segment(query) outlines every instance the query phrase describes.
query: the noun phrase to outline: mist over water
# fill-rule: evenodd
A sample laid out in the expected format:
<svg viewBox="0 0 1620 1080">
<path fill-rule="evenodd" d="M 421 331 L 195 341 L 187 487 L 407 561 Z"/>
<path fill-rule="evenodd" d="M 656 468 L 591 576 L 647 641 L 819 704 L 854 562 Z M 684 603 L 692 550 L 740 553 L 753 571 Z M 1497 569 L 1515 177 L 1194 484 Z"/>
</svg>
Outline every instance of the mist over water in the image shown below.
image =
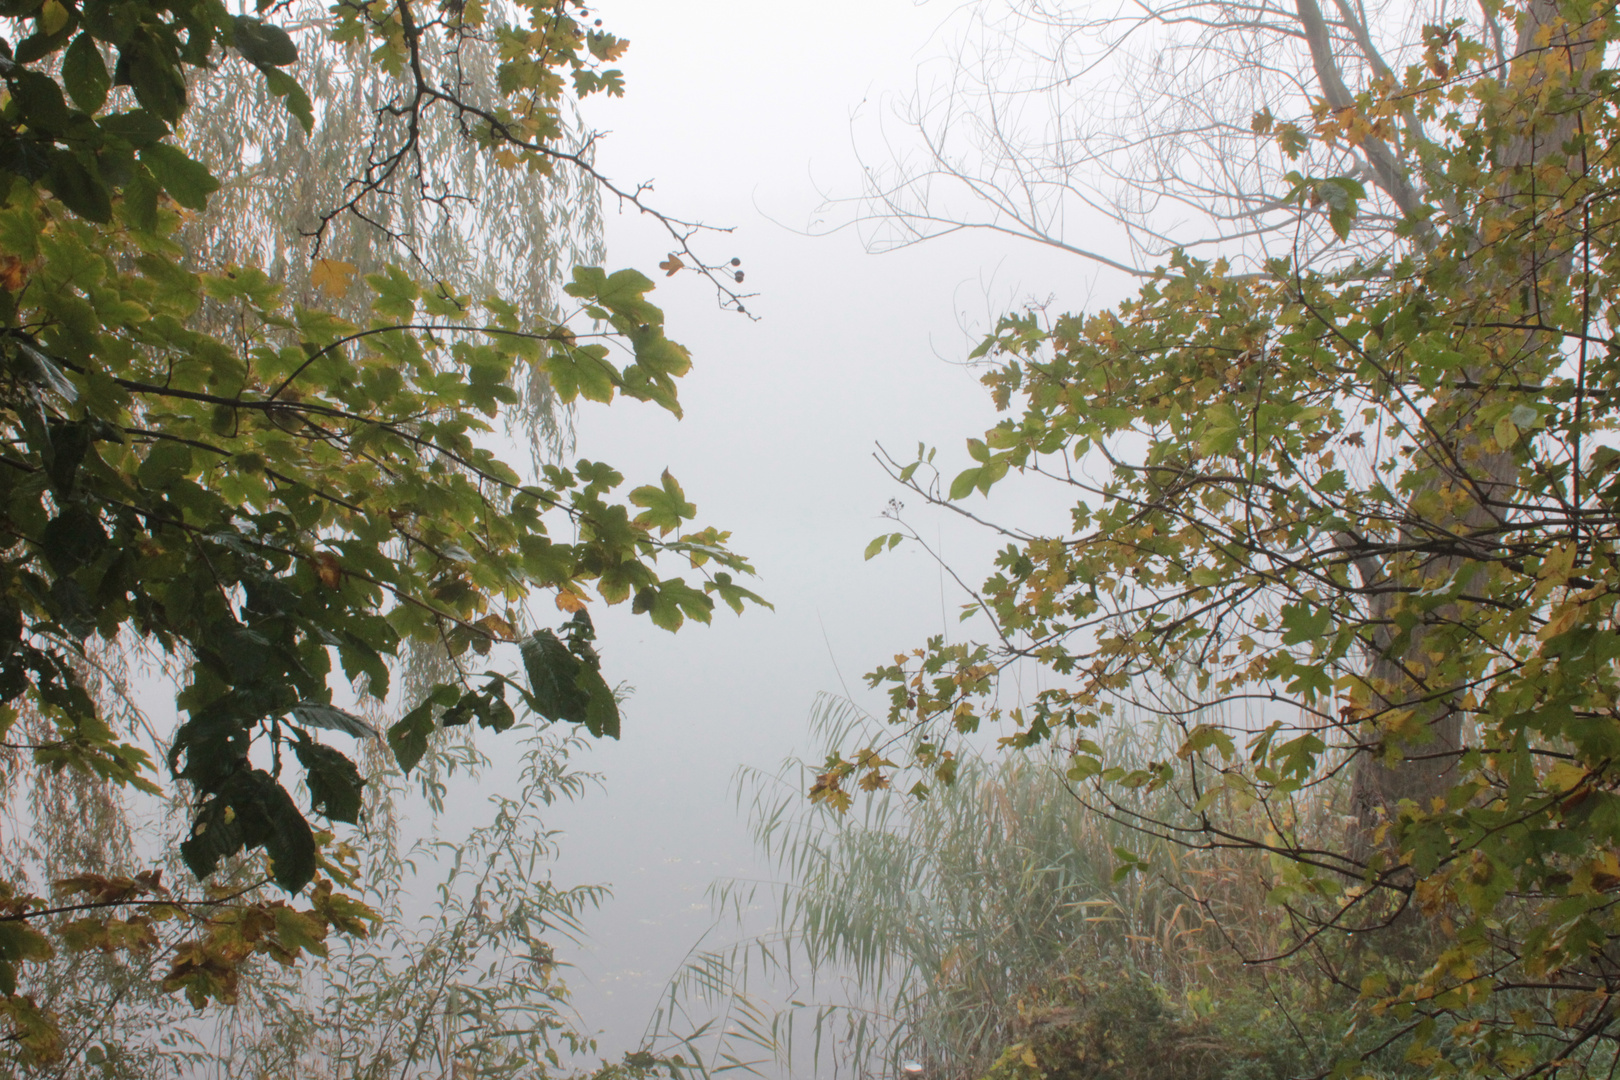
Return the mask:
<svg viewBox="0 0 1620 1080">
<path fill-rule="evenodd" d="M 1095 284 L 1088 268 L 1060 255 L 970 234 L 874 258 L 851 229 L 822 239 L 805 235 L 824 193 L 856 193 L 860 177 L 850 133 L 910 86 L 918 60 L 940 49 L 935 30 L 950 8 L 864 1 L 803 7 L 740 3 L 615 3 L 613 30 L 630 38 L 625 100 L 592 104 L 589 121 L 611 133 L 598 148 L 598 164 L 621 183 L 656 179 L 654 203 L 673 214 L 737 230 L 699 240 L 711 261 L 740 257 L 758 322 L 717 309 L 711 287 L 691 273 L 661 280 L 652 299 L 666 310 L 669 335 L 692 349 L 694 369 L 681 385 L 684 421 L 632 402 L 579 408 L 576 455 L 612 461 L 635 486 L 670 468 L 699 509 L 698 523 L 733 530 L 733 547 L 753 560 L 761 577 L 750 585 L 776 605 L 668 634 L 621 608 L 592 604 L 606 677 L 631 684 L 622 742 L 597 744 L 576 761 L 603 776 L 605 790 L 552 813 L 563 832 L 558 881 L 610 883 L 616 898 L 585 922 L 586 942 L 559 948 L 579 1010 L 609 1059 L 636 1046 L 668 980 L 694 946 L 725 940 L 704 893 L 715 878 L 761 876 L 731 784 L 741 764 L 773 768 L 790 752 L 811 753 L 805 719 L 818 691 L 846 693 L 875 712 L 882 704 L 859 677 L 936 633 L 956 634 L 963 595 L 927 554 L 908 544 L 867 563 L 863 548 L 893 525 L 882 516 L 890 500 L 905 497 L 871 458 L 877 442 L 907 461 L 920 440 L 937 446 L 947 479 L 966 464 L 963 441 L 996 421 L 988 396 L 961 361 L 1000 313 L 1033 297 L 1083 305 Z M 991 533 L 910 505 L 905 514 L 969 580 L 981 578 L 997 545 Z M 670 242 L 657 223 L 607 205 L 609 266 L 651 268 L 668 254 Z M 1013 484 L 993 504 L 998 515 L 1029 528 L 1064 520 L 1064 506 L 1022 505 Z"/>
</svg>

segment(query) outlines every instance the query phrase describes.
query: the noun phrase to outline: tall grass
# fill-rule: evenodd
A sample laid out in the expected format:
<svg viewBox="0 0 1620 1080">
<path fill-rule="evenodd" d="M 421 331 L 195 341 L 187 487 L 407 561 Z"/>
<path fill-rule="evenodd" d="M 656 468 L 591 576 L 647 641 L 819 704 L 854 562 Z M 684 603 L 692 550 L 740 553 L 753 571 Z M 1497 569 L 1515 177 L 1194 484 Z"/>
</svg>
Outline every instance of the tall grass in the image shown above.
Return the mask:
<svg viewBox="0 0 1620 1080">
<path fill-rule="evenodd" d="M 1177 790 L 1144 791 L 1106 815 L 1083 803 L 1055 758 L 1021 755 L 964 761 L 956 785 L 935 790 L 925 801 L 886 791 L 864 800 L 846 817 L 804 799 L 816 769 L 794 758 L 776 772 L 745 771 L 738 787 L 759 849 L 778 873 L 775 881 L 719 884 L 714 899 L 741 925 L 764 904 L 775 925 L 694 957 L 673 985 L 654 1029 L 665 1037 L 706 1009 L 714 1016 L 706 1060 L 726 1068 L 773 1059 L 779 1069 L 896 1077 L 905 1058 L 917 1059 L 932 1080 L 983 1076 L 1009 1045 L 1065 1020 L 1100 986 L 1149 986 L 1166 1001 L 1209 1002 L 1209 987 L 1234 984 L 1242 951 L 1266 952 L 1282 939 L 1278 918 L 1262 910 L 1267 881 L 1262 867 L 1212 858 L 1140 832 L 1128 820 L 1182 821 L 1187 813 Z M 817 741 L 833 746 L 857 745 L 870 722 L 849 700 L 823 696 L 811 715 Z M 1113 759 L 1146 761 L 1173 751 L 1155 728 L 1122 725 L 1107 735 Z M 1147 869 L 1120 875 L 1121 849 L 1146 862 Z"/>
</svg>

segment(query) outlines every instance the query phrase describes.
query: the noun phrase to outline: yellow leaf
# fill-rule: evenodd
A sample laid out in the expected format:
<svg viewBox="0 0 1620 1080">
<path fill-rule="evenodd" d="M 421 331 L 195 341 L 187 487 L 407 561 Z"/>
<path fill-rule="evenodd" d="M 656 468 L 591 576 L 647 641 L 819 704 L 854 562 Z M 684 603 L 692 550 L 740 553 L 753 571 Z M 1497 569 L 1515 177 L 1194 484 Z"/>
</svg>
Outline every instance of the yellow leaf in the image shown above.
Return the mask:
<svg viewBox="0 0 1620 1080">
<path fill-rule="evenodd" d="M 315 262 L 311 275 L 311 284 L 333 296 L 342 296 L 346 293 L 356 272 L 355 264 L 327 259 L 320 259 Z"/>
<path fill-rule="evenodd" d="M 1033 1069 L 1038 1068 L 1038 1061 L 1032 1048 L 1026 1045 L 1023 1048 L 1020 1056 L 1023 1063 Z"/>
<path fill-rule="evenodd" d="M 559 590 L 555 603 L 560 610 L 571 613 L 579 611 L 584 608 L 587 602 L 585 598 L 570 590 Z"/>
<path fill-rule="evenodd" d="M 1517 427 L 1509 416 L 1504 415 L 1496 422 L 1493 433 L 1493 437 L 1499 449 L 1505 452 L 1517 442 L 1519 433 Z"/>
<path fill-rule="evenodd" d="M 1547 641 L 1571 630 L 1586 614 L 1586 604 L 1567 604 L 1555 609 L 1555 614 L 1537 634 L 1538 640 Z"/>
<path fill-rule="evenodd" d="M 515 641 L 517 636 L 515 631 L 507 620 L 498 615 L 490 614 L 477 621 L 474 625 L 488 633 L 494 638 L 504 641 Z"/>
<path fill-rule="evenodd" d="M 1549 770 L 1545 782 L 1548 791 L 1560 793 L 1572 790 L 1588 776 L 1588 770 L 1576 762 L 1560 761 Z"/>
<path fill-rule="evenodd" d="M 69 15 L 67 9 L 57 0 L 47 0 L 41 9 L 41 21 L 45 30 L 48 35 L 54 35 L 66 25 Z"/>
</svg>

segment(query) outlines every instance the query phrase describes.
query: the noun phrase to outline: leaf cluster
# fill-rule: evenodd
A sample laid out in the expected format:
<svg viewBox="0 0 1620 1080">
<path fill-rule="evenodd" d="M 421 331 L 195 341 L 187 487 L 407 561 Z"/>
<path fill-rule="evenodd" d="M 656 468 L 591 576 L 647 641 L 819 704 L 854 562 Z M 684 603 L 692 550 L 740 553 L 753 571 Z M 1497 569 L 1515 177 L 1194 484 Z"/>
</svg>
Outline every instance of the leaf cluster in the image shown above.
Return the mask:
<svg viewBox="0 0 1620 1080">
<path fill-rule="evenodd" d="M 619 712 L 591 647 L 586 592 L 634 604 L 665 628 L 711 617 L 714 593 L 736 609 L 756 597 L 731 577 L 752 572 L 716 529 L 677 532 L 697 514 L 672 477 L 620 497 L 621 474 L 590 460 L 528 476 L 491 450 L 491 435 L 528 371 L 550 380 L 561 400 L 633 397 L 680 414 L 675 381 L 691 366 L 687 351 L 667 337 L 646 276 L 581 267 L 567 288 L 588 328 L 522 314 L 505 298 L 466 296 L 393 265 L 368 276 L 369 299 L 359 320 L 291 302 L 263 267 L 198 265 L 180 241 L 186 212 L 205 209 L 219 182 L 177 142 L 192 83 L 239 57 L 308 129 L 314 105 L 288 72 L 300 52 L 288 31 L 217 2 L 42 1 L 1 10 L 25 35 L 0 49 L 0 479 L 0 732 L 28 712 L 56 734 L 26 747 L 37 769 L 71 769 L 155 792 L 147 751 L 115 730 L 85 676 L 98 649 L 133 642 L 157 647 L 185 673 L 175 701 L 185 716 L 164 752 L 192 812 L 179 855 L 198 878 L 238 873 L 262 851 L 269 880 L 291 895 L 313 888 L 308 912 L 279 901 L 220 905 L 164 983 L 199 1003 L 232 998 L 240 962 L 252 955 L 322 955 L 328 928 L 361 932 L 367 909 L 333 890 L 318 818 L 354 824 L 363 812 L 362 776 L 346 740 L 376 738 L 373 726 L 332 702 L 334 675 L 378 702 L 389 697 L 393 661 L 410 641 L 444 650 L 452 671 L 387 733 L 399 767 L 416 767 L 433 730 L 473 722 L 501 732 L 524 710 L 617 737 Z M 415 72 L 417 97 L 385 106 L 399 116 L 445 107 L 506 167 L 588 167 L 557 143 L 567 95 L 618 91 L 620 40 L 576 22 L 577 6 L 543 3 L 521 8 L 528 25 L 509 25 L 472 2 L 419 22 L 413 4 L 338 5 L 333 39 L 372 43 L 371 62 L 398 76 Z M 500 42 L 499 86 L 475 92 L 427 84 L 419 58 L 424 34 L 446 29 Z M 32 1031 L 13 968 L 45 954 L 47 909 L 19 900 L 4 943 L 7 1000 L 23 1046 Z M 72 930 L 84 947 L 137 947 L 166 901 L 134 920 Z M 547 590 L 576 615 L 566 638 L 523 630 L 525 599 Z M 504 643 L 520 644 L 524 679 L 470 669 Z M 356 180 L 361 192 L 386 187 L 409 144 Z M 699 573 L 664 577 L 658 560 L 673 553 Z M 149 903 L 133 894 L 93 902 L 112 909 Z"/>
<path fill-rule="evenodd" d="M 1413 162 L 1423 199 L 1402 224 L 1406 254 L 1324 269 L 1277 258 L 1259 275 L 1179 253 L 1119 308 L 1082 315 L 1011 314 L 981 348 L 987 389 L 1008 418 L 968 443 L 966 468 L 941 477 L 928 454 L 889 467 L 922 500 L 977 516 L 965 503 L 1015 478 L 1051 482 L 1072 501 L 1071 529 L 1050 536 L 999 526 L 1009 541 L 963 611 L 993 628 L 985 644 L 933 642 L 869 676 L 889 693 L 891 721 L 911 732 L 1008 722 L 1007 746 L 1061 745 L 1071 780 L 1106 810 L 1132 792 L 1183 789 L 1194 824 L 1120 814 L 1150 834 L 1200 848 L 1242 847 L 1270 854 L 1274 901 L 1296 922 L 1302 950 L 1348 935 L 1388 934 L 1390 967 L 1363 985 L 1349 964 L 1327 974 L 1359 989 L 1368 1012 L 1397 1021 L 1410 1058 L 1436 1073 L 1521 1069 L 1594 1052 L 1613 1036 L 1613 1016 L 1598 1003 L 1617 989 L 1620 705 L 1615 448 L 1620 266 L 1611 210 L 1616 82 L 1608 50 L 1616 30 L 1608 12 L 1573 2 L 1518 12 L 1528 44 L 1506 65 L 1459 26 L 1430 35 L 1427 60 L 1287 134 L 1325 143 L 1366 139 L 1408 110 L 1450 132 Z M 1181 746 L 1166 761 L 1115 762 L 1098 745 L 1121 699 L 1141 701 L 1181 725 Z M 1356 177 L 1295 177 L 1294 198 L 1346 237 L 1365 191 Z M 846 781 L 878 772 L 869 753 L 831 757 L 812 794 L 836 804 Z M 1012 709 L 997 703 L 998 675 L 1017 663 L 1042 668 L 1044 689 Z M 1266 807 L 1265 830 L 1229 832 L 1211 815 L 1222 806 Z M 1203 708 L 1245 705 L 1240 720 L 1212 725 Z M 869 555 L 913 535 L 908 530 L 878 538 Z"/>
</svg>

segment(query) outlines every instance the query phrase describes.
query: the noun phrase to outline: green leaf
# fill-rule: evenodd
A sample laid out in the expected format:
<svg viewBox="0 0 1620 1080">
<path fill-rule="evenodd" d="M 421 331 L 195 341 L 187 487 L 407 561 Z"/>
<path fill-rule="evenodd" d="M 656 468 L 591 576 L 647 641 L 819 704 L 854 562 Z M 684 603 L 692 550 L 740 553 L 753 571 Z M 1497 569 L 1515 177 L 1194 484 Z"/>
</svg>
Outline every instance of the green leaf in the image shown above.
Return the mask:
<svg viewBox="0 0 1620 1080">
<path fill-rule="evenodd" d="M 635 524 L 657 528 L 662 536 L 680 527 L 681 521 L 692 519 L 697 514 L 695 505 L 686 501 L 682 489 L 667 468 L 661 475 L 661 487 L 642 486 L 633 490 L 629 497 L 632 504 L 646 509 L 635 518 Z"/>
<path fill-rule="evenodd" d="M 128 43 L 133 32 L 139 24 L 142 10 L 139 5 L 122 0 L 85 0 L 82 7 L 82 17 L 86 29 L 98 39 L 121 47 Z M 33 0 L 25 0 L 32 4 Z"/>
<path fill-rule="evenodd" d="M 364 783 L 354 762 L 336 750 L 302 735 L 295 743 L 295 753 L 306 771 L 306 784 L 310 793 L 312 809 L 332 820 L 357 824 L 362 807 Z"/>
<path fill-rule="evenodd" d="M 540 629 L 520 643 L 520 652 L 534 700 L 535 711 L 549 720 L 584 724 L 590 703 L 589 694 L 578 686 L 578 679 L 585 665 L 550 629 Z"/>
<path fill-rule="evenodd" d="M 949 493 L 949 499 L 956 500 L 964 498 L 972 493 L 981 483 L 985 469 L 982 465 L 962 471 L 952 482 Z"/>
<path fill-rule="evenodd" d="M 47 524 L 41 538 L 41 546 L 46 557 L 59 573 L 69 573 L 94 559 L 108 544 L 108 535 L 97 515 L 77 501 L 66 506 L 61 513 Z"/>
<path fill-rule="evenodd" d="M 320 957 L 326 957 L 329 951 L 324 941 L 326 926 L 324 921 L 312 914 L 298 911 L 288 906 L 280 906 L 275 909 L 276 936 L 282 947 L 295 952 L 302 950 Z"/>
<path fill-rule="evenodd" d="M 184 77 L 170 57 L 137 36 L 123 47 L 114 74 L 114 85 L 127 83 L 133 87 L 137 100 L 143 108 L 149 110 L 170 123 L 177 122 L 185 111 L 187 99 Z"/>
<path fill-rule="evenodd" d="M 600 673 L 598 660 L 589 644 L 589 622 L 587 616 L 573 625 L 570 645 L 566 645 L 550 630 L 541 628 L 520 644 L 520 652 L 530 684 L 533 708 L 544 718 L 584 725 L 595 737 L 619 738 L 620 718 L 616 699 Z M 578 620 L 585 614 L 582 610 L 574 616 Z"/>
<path fill-rule="evenodd" d="M 246 849 L 263 847 L 271 858 L 273 880 L 288 893 L 297 893 L 313 878 L 319 863 L 313 833 L 285 790 L 267 772 L 257 769 L 239 769 L 227 775 L 214 794 L 207 798 L 194 820 L 191 836 L 181 844 L 182 857 L 199 880 L 211 876 L 221 860 L 231 858 Z"/>
<path fill-rule="evenodd" d="M 0 923 L 0 992 L 8 996 L 16 993 L 16 966 L 19 962 L 47 960 L 54 956 L 54 949 L 47 937 L 38 930 L 22 921 L 13 920 Z"/>
<path fill-rule="evenodd" d="M 305 726 L 337 731 L 357 738 L 376 737 L 378 733 L 372 726 L 357 716 L 326 703 L 306 700 L 299 703 L 289 710 L 289 716 Z"/>
<path fill-rule="evenodd" d="M 295 63 L 299 56 L 297 47 L 288 33 L 279 27 L 252 16 L 238 15 L 233 21 L 231 43 L 244 58 L 256 65 L 279 67 Z"/>
<path fill-rule="evenodd" d="M 1504 414 L 1497 419 L 1493 429 L 1493 437 L 1499 449 L 1504 451 L 1512 448 L 1518 440 L 1519 430 L 1510 414 Z"/>
<path fill-rule="evenodd" d="M 163 119 L 149 111 L 138 109 L 127 112 L 111 114 L 100 118 L 101 128 L 139 148 L 152 146 L 168 136 L 170 128 Z"/>
<path fill-rule="evenodd" d="M 1231 760 L 1236 751 L 1234 742 L 1230 735 L 1220 728 L 1210 724 L 1201 724 L 1194 727 L 1178 752 L 1178 756 L 1187 757 L 1197 754 L 1213 746 L 1219 750 L 1224 760 Z"/>
<path fill-rule="evenodd" d="M 1316 195 L 1328 206 L 1330 225 L 1338 239 L 1347 239 L 1353 225 L 1359 201 L 1366 199 L 1365 187 L 1358 181 L 1348 177 L 1334 177 L 1320 182 L 1316 188 Z"/>
<path fill-rule="evenodd" d="M 142 485 L 153 490 L 165 490 L 188 474 L 192 465 L 192 449 L 184 443 L 173 440 L 164 440 L 156 443 L 148 450 L 137 471 L 137 475 Z"/>
<path fill-rule="evenodd" d="M 425 756 L 431 735 L 435 728 L 432 701 L 425 701 L 408 712 L 404 717 L 389 728 L 388 742 L 402 771 L 408 774 Z"/>
<path fill-rule="evenodd" d="M 134 174 L 124 188 L 121 205 L 122 215 L 130 227 L 141 231 L 150 232 L 158 227 L 158 203 L 159 187 L 147 168 L 141 167 L 136 169 Z"/>
<path fill-rule="evenodd" d="M 1325 635 L 1332 620 L 1332 608 L 1302 602 L 1287 604 L 1281 610 L 1281 621 L 1284 631 L 1282 642 L 1286 645 L 1298 644 L 1316 640 Z"/>
<path fill-rule="evenodd" d="M 640 272 L 628 269 L 618 271 L 609 276 L 597 267 L 577 267 L 574 272 L 574 281 L 564 288 L 569 295 L 585 299 L 594 299 L 611 312 L 629 319 L 634 326 L 649 325 L 662 325 L 663 315 L 660 309 L 644 299 L 644 294 L 654 289 L 654 283 Z"/>
<path fill-rule="evenodd" d="M 84 219 L 101 224 L 110 222 L 112 214 L 111 196 L 99 177 L 76 155 L 67 151 L 57 151 L 52 154 L 50 167 L 43 180 L 44 185 L 71 211 Z"/>
<path fill-rule="evenodd" d="M 598 738 L 607 737 L 616 740 L 620 738 L 620 714 L 614 694 L 598 671 L 593 668 L 586 668 L 580 675 L 577 684 L 586 694 L 588 702 L 584 723 L 588 731 Z"/>
<path fill-rule="evenodd" d="M 264 845 L 272 863 L 272 876 L 277 885 L 290 894 L 297 894 L 313 879 L 318 869 L 318 853 L 312 830 L 285 790 L 271 780 L 262 797 L 266 809 L 265 818 L 267 833 Z"/>
<path fill-rule="evenodd" d="M 725 572 L 717 572 L 712 582 L 706 583 L 705 590 L 718 593 L 722 599 L 735 613 L 742 614 L 745 602 L 751 602 L 763 607 L 774 610 L 774 605 L 749 589 L 735 584 L 730 574 Z"/>
<path fill-rule="evenodd" d="M 208 196 L 219 188 L 220 183 L 203 164 L 191 158 L 175 146 L 165 143 L 157 143 L 142 149 L 140 153 L 141 162 L 150 170 L 153 177 L 176 202 L 185 207 L 199 211 L 206 208 Z"/>
<path fill-rule="evenodd" d="M 578 347 L 559 345 L 543 360 L 543 367 L 559 399 L 566 403 L 582 395 L 588 400 L 607 403 L 612 400 L 616 386 L 622 381 L 618 372 L 608 360 L 608 352 L 604 346 L 594 344 Z"/>
<path fill-rule="evenodd" d="M 68 92 L 80 109 L 92 114 L 98 112 L 105 103 L 111 84 L 111 77 L 99 49 L 90 33 L 84 32 L 78 35 L 63 55 L 62 78 Z"/>
<path fill-rule="evenodd" d="M 70 403 L 76 401 L 78 394 L 77 388 L 59 365 L 56 360 L 20 337 L 14 340 L 15 348 L 26 369 L 31 380 L 48 388 Z"/>
<path fill-rule="evenodd" d="M 23 121 L 36 133 L 57 134 L 67 127 L 70 114 L 61 89 L 54 79 L 35 71 L 25 71 L 17 76 L 12 88 L 13 97 L 22 114 Z"/>
<path fill-rule="evenodd" d="M 1087 754 L 1078 754 L 1071 758 L 1070 766 L 1065 774 L 1070 781 L 1078 783 L 1092 778 L 1101 774 L 1103 767 L 1101 762 L 1097 757 Z"/>
<path fill-rule="evenodd" d="M 314 116 L 312 102 L 307 92 L 290 74 L 273 68 L 263 69 L 266 86 L 272 94 L 283 99 L 286 108 L 300 123 L 306 134 L 312 134 L 314 125 Z"/>
</svg>

